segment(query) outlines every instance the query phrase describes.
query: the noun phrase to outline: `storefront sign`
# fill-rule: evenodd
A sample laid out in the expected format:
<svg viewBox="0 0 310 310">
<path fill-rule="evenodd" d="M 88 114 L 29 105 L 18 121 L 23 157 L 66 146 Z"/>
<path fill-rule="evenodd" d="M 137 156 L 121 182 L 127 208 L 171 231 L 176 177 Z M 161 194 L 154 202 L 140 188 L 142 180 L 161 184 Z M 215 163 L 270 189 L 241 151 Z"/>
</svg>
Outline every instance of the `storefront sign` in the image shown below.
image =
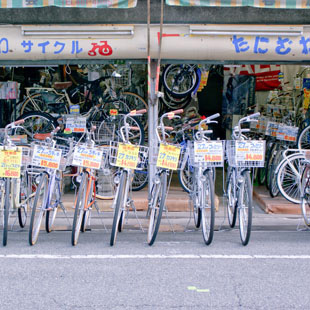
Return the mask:
<svg viewBox="0 0 310 310">
<path fill-rule="evenodd" d="M 160 143 L 159 154 L 158 152 L 157 163 L 157 167 L 159 167 L 173 170 L 177 170 L 180 154 L 181 148 L 173 145 L 161 144 Z"/>
<path fill-rule="evenodd" d="M 37 166 L 53 169 L 59 169 L 60 162 L 62 153 L 62 151 L 54 148 L 49 148 L 45 146 L 35 145 L 33 152 L 32 163 L 32 165 Z"/>
<path fill-rule="evenodd" d="M 118 148 L 116 166 L 131 169 L 135 169 L 137 166 L 139 157 L 139 146 L 128 144 L 119 143 Z"/>
<path fill-rule="evenodd" d="M 2 146 L 0 146 L 0 177 L 3 178 L 19 178 L 20 176 L 20 172 L 22 160 L 22 148 L 6 148 Z"/>
</svg>

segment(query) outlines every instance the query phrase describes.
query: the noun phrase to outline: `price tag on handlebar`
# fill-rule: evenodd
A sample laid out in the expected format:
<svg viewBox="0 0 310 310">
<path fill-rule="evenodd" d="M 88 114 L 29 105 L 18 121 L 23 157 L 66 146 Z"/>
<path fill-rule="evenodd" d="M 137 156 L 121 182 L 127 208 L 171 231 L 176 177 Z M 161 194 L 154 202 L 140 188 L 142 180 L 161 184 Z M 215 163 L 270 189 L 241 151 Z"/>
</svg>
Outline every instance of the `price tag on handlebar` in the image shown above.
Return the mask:
<svg viewBox="0 0 310 310">
<path fill-rule="evenodd" d="M 53 169 L 59 169 L 60 161 L 61 159 L 62 151 L 54 148 L 49 148 L 38 145 L 35 145 L 33 152 L 32 161 L 32 165 L 37 166 Z"/>
<path fill-rule="evenodd" d="M 159 167 L 173 170 L 177 170 L 180 154 L 181 148 L 173 145 L 161 144 L 160 143 L 159 154 L 158 152 L 157 163 L 157 167 Z"/>
<path fill-rule="evenodd" d="M 237 162 L 261 161 L 264 161 L 265 151 L 265 141 L 249 140 L 247 141 L 236 141 L 235 147 L 236 161 Z"/>
<path fill-rule="evenodd" d="M 109 114 L 110 112 L 110 116 L 117 116 L 118 114 L 118 110 L 116 109 L 110 109 Z"/>
<path fill-rule="evenodd" d="M 2 146 L 0 148 L 0 177 L 3 178 L 19 178 L 20 176 L 20 172 L 22 160 L 22 148 L 6 148 Z"/>
<path fill-rule="evenodd" d="M 167 116 L 168 116 L 168 119 L 173 119 L 173 118 L 175 114 L 174 112 L 169 112 Z"/>
<path fill-rule="evenodd" d="M 100 169 L 101 163 L 102 162 L 103 150 L 99 148 L 91 147 L 86 146 L 88 145 L 79 145 L 74 148 L 73 158 L 72 165 L 75 166 L 79 166 L 87 168 L 96 169 Z"/>
<path fill-rule="evenodd" d="M 212 163 L 219 162 L 223 164 L 224 159 L 223 150 L 223 145 L 222 141 L 195 141 L 194 144 L 194 159 L 195 163 L 204 162 L 208 162 Z"/>
<path fill-rule="evenodd" d="M 85 117 L 77 116 L 67 116 L 66 119 L 66 128 L 70 128 L 71 129 L 73 133 L 84 133 L 86 129 L 86 119 Z"/>
<path fill-rule="evenodd" d="M 116 166 L 125 168 L 134 169 L 137 167 L 139 155 L 139 146 L 137 146 L 129 144 L 119 143 L 118 147 L 116 163 Z"/>
</svg>

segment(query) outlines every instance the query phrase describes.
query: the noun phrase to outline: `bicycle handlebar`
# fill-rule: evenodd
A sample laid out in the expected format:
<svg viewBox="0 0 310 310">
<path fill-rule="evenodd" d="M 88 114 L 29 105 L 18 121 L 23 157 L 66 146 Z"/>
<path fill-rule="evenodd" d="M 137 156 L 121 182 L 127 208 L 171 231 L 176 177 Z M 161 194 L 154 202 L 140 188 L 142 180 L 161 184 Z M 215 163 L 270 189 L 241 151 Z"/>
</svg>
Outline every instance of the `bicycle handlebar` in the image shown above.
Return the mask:
<svg viewBox="0 0 310 310">
<path fill-rule="evenodd" d="M 15 126 L 17 126 L 24 123 L 26 121 L 23 119 L 16 121 L 14 123 Z"/>
</svg>

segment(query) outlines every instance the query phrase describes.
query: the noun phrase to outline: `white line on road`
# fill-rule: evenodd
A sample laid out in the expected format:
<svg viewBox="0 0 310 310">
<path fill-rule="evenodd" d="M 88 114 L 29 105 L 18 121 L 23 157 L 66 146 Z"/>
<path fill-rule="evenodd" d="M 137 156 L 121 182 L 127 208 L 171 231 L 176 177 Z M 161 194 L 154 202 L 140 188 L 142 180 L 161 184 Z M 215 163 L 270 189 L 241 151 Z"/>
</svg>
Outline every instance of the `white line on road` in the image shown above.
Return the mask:
<svg viewBox="0 0 310 310">
<path fill-rule="evenodd" d="M 237 260 L 260 259 L 306 259 L 310 260 L 310 255 L 219 255 L 199 255 L 191 254 L 169 255 L 156 254 L 146 255 L 143 254 L 139 255 L 134 254 L 112 255 L 90 255 L 62 255 L 40 254 L 0 254 L 0 259 L 64 259 L 96 259 L 100 260 L 111 259 L 233 259 Z"/>
</svg>

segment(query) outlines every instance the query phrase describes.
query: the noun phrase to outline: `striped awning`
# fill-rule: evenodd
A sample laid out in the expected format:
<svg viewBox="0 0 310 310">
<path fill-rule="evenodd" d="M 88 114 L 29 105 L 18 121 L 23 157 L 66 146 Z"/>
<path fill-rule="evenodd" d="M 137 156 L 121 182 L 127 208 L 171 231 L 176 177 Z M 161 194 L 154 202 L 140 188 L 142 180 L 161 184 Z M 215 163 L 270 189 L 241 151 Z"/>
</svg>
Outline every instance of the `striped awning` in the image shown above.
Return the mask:
<svg viewBox="0 0 310 310">
<path fill-rule="evenodd" d="M 137 0 L 0 0 L 0 8 L 29 8 L 51 6 L 63 7 L 74 8 L 132 8 L 137 6 Z"/>
<path fill-rule="evenodd" d="M 300 9 L 310 9 L 310 0 L 166 0 L 166 5 L 183 6 L 207 6 L 228 7 L 249 6 L 254 7 L 267 8 Z"/>
</svg>

